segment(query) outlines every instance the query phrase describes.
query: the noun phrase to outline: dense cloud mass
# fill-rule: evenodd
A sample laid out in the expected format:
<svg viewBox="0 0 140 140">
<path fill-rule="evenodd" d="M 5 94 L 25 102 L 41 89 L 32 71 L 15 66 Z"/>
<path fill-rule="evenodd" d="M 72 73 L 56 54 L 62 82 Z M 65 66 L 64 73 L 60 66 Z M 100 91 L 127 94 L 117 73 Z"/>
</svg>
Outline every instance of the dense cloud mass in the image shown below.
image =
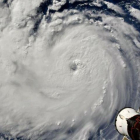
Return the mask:
<svg viewBox="0 0 140 140">
<path fill-rule="evenodd" d="M 13 0 L 1 0 L 0 3 L 0 139 L 5 140 L 87 140 L 117 140 L 122 138 L 117 132 L 114 125 L 114 120 L 116 116 L 116 111 L 129 106 L 136 109 L 139 107 L 140 71 L 140 0 L 131 1 L 95 0 Z"/>
</svg>

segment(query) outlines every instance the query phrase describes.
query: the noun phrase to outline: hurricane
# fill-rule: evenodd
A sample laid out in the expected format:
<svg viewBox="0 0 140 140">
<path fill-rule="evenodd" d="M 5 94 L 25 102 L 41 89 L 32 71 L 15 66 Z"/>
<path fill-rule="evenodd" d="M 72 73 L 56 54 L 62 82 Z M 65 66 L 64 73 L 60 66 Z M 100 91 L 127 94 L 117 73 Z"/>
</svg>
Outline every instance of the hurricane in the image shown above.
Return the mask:
<svg viewBox="0 0 140 140">
<path fill-rule="evenodd" d="M 85 0 L 1 0 L 0 3 L 0 139 L 3 140 L 117 140 L 122 139 L 115 127 L 115 118 L 119 110 L 125 107 L 139 108 L 140 94 L 140 12 L 140 1 L 138 0 Z"/>
</svg>

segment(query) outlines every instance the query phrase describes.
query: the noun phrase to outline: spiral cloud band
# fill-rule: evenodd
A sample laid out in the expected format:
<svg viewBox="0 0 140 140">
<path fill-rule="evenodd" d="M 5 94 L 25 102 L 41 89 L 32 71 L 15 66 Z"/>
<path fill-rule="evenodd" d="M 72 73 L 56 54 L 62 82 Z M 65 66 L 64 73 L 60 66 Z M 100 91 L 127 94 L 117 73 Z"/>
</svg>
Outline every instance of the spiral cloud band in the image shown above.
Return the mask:
<svg viewBox="0 0 140 140">
<path fill-rule="evenodd" d="M 117 139 L 121 138 L 115 130 L 114 121 L 116 111 L 126 106 L 130 106 L 135 108 L 139 108 L 139 79 L 140 51 L 139 19 L 140 11 L 132 5 L 128 7 L 126 3 L 114 4 L 108 1 L 80 1 L 76 0 L 64 1 L 18 0 L 9 0 L 0 2 L 0 78 L 0 136 L 3 139 L 40 140 L 100 140 Z M 135 20 L 134 24 L 127 19 L 127 11 L 132 19 Z M 125 5 L 125 11 L 123 8 Z"/>
</svg>

